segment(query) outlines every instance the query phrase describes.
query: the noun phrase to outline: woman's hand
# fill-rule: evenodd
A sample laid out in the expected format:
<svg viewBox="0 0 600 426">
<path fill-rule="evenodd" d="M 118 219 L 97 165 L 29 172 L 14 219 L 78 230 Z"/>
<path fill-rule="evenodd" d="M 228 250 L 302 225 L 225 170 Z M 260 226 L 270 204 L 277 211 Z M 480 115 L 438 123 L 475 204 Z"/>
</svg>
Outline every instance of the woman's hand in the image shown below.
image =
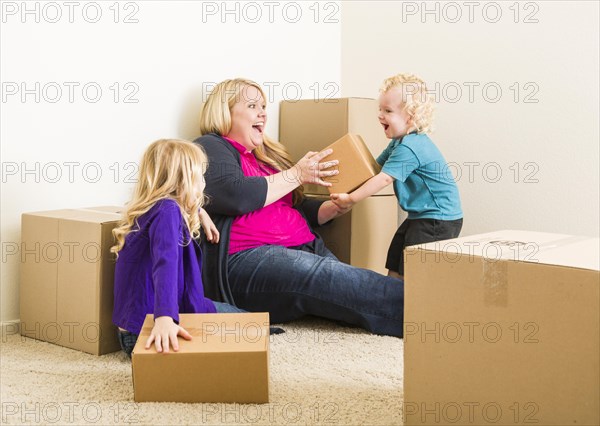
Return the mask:
<svg viewBox="0 0 600 426">
<path fill-rule="evenodd" d="M 170 316 L 162 316 L 155 319 L 155 323 L 150 335 L 146 342 L 145 348 L 148 350 L 154 341 L 157 352 L 163 352 L 168 353 L 170 343 L 172 346 L 174 351 L 177 352 L 179 348 L 177 337 L 178 335 L 187 340 L 191 340 L 192 336 L 183 328 L 176 324 Z"/>
<path fill-rule="evenodd" d="M 338 174 L 339 170 L 324 170 L 340 164 L 338 160 L 332 160 L 321 163 L 322 159 L 332 154 L 333 150 L 329 149 L 319 153 L 315 152 L 309 152 L 293 166 L 291 168 L 265 178 L 268 185 L 267 194 L 264 206 L 269 205 L 290 193 L 300 185 L 307 184 L 318 184 L 324 186 L 330 186 L 333 185 L 322 180 L 323 177 L 333 176 Z"/>
<path fill-rule="evenodd" d="M 220 236 L 219 232 L 208 214 L 202 207 L 199 211 L 199 215 L 202 227 L 208 241 L 214 244 L 218 243 Z"/>
<path fill-rule="evenodd" d="M 326 170 L 339 164 L 339 160 L 332 160 L 321 163 L 320 161 L 333 153 L 332 148 L 318 153 L 316 152 L 309 152 L 292 167 L 293 172 L 299 183 L 300 184 L 317 184 L 323 186 L 332 186 L 332 184 L 322 180 L 323 177 L 329 177 L 339 174 L 339 170 Z"/>
<path fill-rule="evenodd" d="M 346 193 L 335 193 L 330 195 L 331 201 L 337 206 L 340 211 L 344 211 L 344 213 L 348 211 L 353 207 L 355 203 L 350 195 Z"/>
<path fill-rule="evenodd" d="M 338 217 L 350 211 L 352 207 L 348 208 L 341 208 L 336 205 L 333 201 L 329 200 L 322 203 L 318 211 L 318 224 L 322 225 L 328 222 L 333 219 Z"/>
</svg>

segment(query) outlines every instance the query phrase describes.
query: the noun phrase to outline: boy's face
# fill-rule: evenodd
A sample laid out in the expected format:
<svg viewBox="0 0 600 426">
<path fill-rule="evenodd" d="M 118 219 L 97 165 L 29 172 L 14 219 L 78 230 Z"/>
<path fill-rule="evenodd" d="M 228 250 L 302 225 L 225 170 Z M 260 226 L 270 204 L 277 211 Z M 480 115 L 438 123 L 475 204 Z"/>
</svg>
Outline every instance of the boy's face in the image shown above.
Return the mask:
<svg viewBox="0 0 600 426">
<path fill-rule="evenodd" d="M 402 94 L 401 88 L 397 87 L 393 87 L 379 96 L 379 112 L 378 117 L 379 121 L 383 127 L 386 137 L 390 139 L 398 139 L 403 137 L 409 132 L 410 124 L 410 115 L 403 109 Z"/>
</svg>

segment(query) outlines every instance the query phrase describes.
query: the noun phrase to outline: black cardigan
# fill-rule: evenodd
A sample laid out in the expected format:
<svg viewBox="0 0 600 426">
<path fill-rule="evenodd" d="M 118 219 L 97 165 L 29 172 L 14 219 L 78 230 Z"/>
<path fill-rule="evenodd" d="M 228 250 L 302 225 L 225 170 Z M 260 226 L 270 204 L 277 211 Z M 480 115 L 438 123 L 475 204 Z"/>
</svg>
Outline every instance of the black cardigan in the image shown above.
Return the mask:
<svg viewBox="0 0 600 426">
<path fill-rule="evenodd" d="M 212 300 L 224 302 L 235 305 L 228 280 L 227 266 L 231 227 L 235 217 L 245 214 L 263 207 L 267 196 L 267 180 L 263 177 L 246 177 L 242 171 L 240 154 L 230 143 L 218 135 L 211 133 L 198 138 L 193 142 L 201 145 L 207 155 L 209 164 L 205 177 L 206 183 L 205 193 L 208 197 L 208 202 L 204 207 L 220 232 L 220 242 L 216 244 L 209 243 L 203 235 L 201 243 L 202 253 L 202 273 L 205 295 Z M 320 238 L 311 228 L 318 225 L 318 210 L 324 201 L 304 198 L 296 207 L 307 221 L 316 238 Z"/>
</svg>

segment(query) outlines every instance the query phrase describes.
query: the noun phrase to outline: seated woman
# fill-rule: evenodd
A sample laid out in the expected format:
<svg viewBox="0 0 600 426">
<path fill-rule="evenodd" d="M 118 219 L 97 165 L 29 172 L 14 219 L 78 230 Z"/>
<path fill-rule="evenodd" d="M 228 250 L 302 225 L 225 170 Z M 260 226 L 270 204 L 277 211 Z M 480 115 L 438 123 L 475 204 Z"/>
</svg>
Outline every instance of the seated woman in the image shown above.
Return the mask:
<svg viewBox="0 0 600 426">
<path fill-rule="evenodd" d="M 209 166 L 205 176 L 208 201 L 206 208 L 222 236 L 219 245 L 203 244 L 204 264 L 203 271 L 206 295 L 212 299 L 233 304 L 250 311 L 269 311 L 272 323 L 292 321 L 306 315 L 313 315 L 362 327 L 370 332 L 401 337 L 403 332 L 403 308 L 404 282 L 369 270 L 354 267 L 339 261 L 324 245 L 322 240 L 310 227 L 323 224 L 344 213 L 330 201 L 317 201 L 303 197 L 301 185 L 311 183 L 328 186 L 321 178 L 334 175 L 337 171 L 328 170 L 338 161 L 319 162 L 332 151 L 321 153 L 309 152 L 294 166 L 283 145 L 268 138 L 264 132 L 267 119 L 264 91 L 256 83 L 242 78 L 220 82 L 208 97 L 201 116 L 201 137 L 195 140 L 207 153 Z"/>
</svg>

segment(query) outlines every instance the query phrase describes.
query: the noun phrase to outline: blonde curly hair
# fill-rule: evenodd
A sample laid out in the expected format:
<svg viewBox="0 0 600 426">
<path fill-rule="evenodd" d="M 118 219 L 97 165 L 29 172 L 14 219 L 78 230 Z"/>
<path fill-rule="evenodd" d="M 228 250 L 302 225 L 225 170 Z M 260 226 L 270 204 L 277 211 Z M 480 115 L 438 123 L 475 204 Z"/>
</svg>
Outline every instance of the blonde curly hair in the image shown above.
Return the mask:
<svg viewBox="0 0 600 426">
<path fill-rule="evenodd" d="M 118 252 L 123 248 L 127 234 L 140 230 L 137 219 L 148 211 L 159 201 L 165 199 L 173 199 L 178 205 L 185 223 L 192 238 L 197 238 L 200 233 L 200 225 L 199 210 L 204 202 L 203 192 L 199 190 L 207 164 L 207 159 L 206 155 L 201 147 L 189 141 L 177 139 L 162 139 L 154 142 L 147 148 L 142 158 L 139 175 L 132 200 L 127 204 L 122 219 L 118 225 L 112 232 L 116 243 L 110 250 L 118 256 Z M 188 245 L 191 240 L 182 242 Z"/>
<path fill-rule="evenodd" d="M 403 107 L 410 117 L 409 128 L 409 133 L 415 131 L 418 133 L 429 133 L 433 131 L 432 123 L 433 119 L 433 99 L 429 94 L 425 82 L 420 78 L 412 74 L 398 74 L 384 80 L 379 92 L 384 93 L 395 87 L 399 87 L 402 92 L 402 101 Z"/>
<path fill-rule="evenodd" d="M 245 88 L 249 86 L 255 87 L 260 93 L 264 100 L 268 99 L 258 83 L 248 79 L 236 78 L 222 81 L 216 85 L 208 96 L 201 113 L 200 122 L 200 131 L 202 135 L 210 133 L 226 136 L 231 131 L 232 125 L 231 111 L 235 104 L 241 100 Z M 279 171 L 290 169 L 294 164 L 284 145 L 272 139 L 263 132 L 263 144 L 252 151 L 257 160 Z M 303 187 L 301 186 L 292 191 L 294 203 L 301 201 L 303 197 Z"/>
</svg>

